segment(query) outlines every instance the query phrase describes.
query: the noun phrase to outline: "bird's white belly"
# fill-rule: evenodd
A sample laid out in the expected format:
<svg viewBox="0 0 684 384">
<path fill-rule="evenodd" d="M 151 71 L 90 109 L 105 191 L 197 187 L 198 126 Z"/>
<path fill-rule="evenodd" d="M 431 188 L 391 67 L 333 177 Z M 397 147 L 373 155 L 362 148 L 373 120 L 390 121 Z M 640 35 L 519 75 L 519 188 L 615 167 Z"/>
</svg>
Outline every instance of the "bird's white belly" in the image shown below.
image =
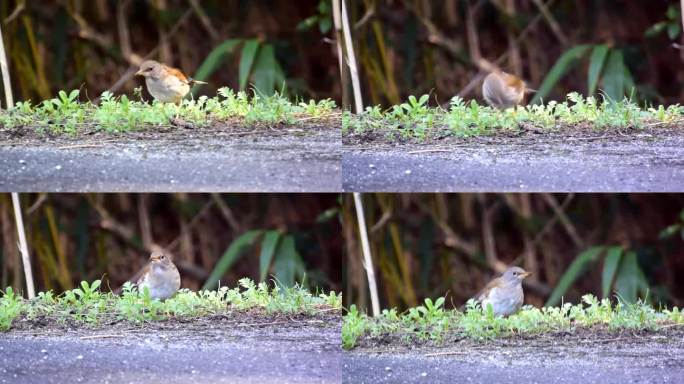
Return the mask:
<svg viewBox="0 0 684 384">
<path fill-rule="evenodd" d="M 174 295 L 178 288 L 177 280 L 171 279 L 161 279 L 147 278 L 140 284 L 139 289 L 140 292 L 144 292 L 144 289 L 147 288 L 152 299 L 158 299 L 163 300 L 168 298 Z"/>
<path fill-rule="evenodd" d="M 501 289 L 493 288 L 487 298 L 482 301 L 482 308 L 486 311 L 488 305 L 491 305 L 495 316 L 507 316 L 516 313 L 520 308 L 522 304 L 522 300 L 513 294 L 506 294 Z"/>
<path fill-rule="evenodd" d="M 190 89 L 189 85 L 176 79 L 164 81 L 147 76 L 146 81 L 148 91 L 154 98 L 162 102 L 178 102 L 188 93 Z"/>
</svg>

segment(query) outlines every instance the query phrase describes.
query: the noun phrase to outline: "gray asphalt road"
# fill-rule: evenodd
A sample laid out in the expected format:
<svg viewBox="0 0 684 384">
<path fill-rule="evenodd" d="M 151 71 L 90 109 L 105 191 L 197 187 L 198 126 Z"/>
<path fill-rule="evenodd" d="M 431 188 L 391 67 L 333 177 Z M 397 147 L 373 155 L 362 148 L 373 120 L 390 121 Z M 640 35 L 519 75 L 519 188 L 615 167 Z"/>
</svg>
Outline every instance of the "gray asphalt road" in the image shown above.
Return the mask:
<svg viewBox="0 0 684 384">
<path fill-rule="evenodd" d="M 54 336 L 3 335 L 0 339 L 0 383 L 24 384 L 37 383 L 142 383 L 182 384 L 203 383 L 319 383 L 324 384 L 341 382 L 341 355 L 339 327 L 318 327 L 300 327 L 294 329 L 272 326 L 263 328 L 203 329 L 194 328 L 192 332 L 158 331 L 132 334 L 126 333 L 125 337 L 86 339 L 76 335 Z M 102 331 L 84 337 L 118 333 Z"/>
<path fill-rule="evenodd" d="M 435 192 L 439 191 L 552 192 L 556 191 L 593 192 L 681 192 L 684 188 L 684 136 L 668 136 L 632 135 L 617 141 L 569 139 L 552 141 L 542 138 L 535 140 L 519 140 L 515 138 L 492 145 L 472 144 L 432 146 L 381 146 L 370 149 L 345 145 L 342 156 L 342 183 L 345 191 Z"/>
<path fill-rule="evenodd" d="M 54 144 L 45 143 L 0 147 L 0 191 L 85 192 L 113 191 L 128 192 L 178 191 L 285 192 L 328 192 L 339 191 L 341 187 L 341 148 L 338 132 L 332 129 L 303 136 L 246 137 L 227 139 L 204 138 L 179 141 L 165 140 L 118 142 L 78 146 L 79 142 Z"/>
<path fill-rule="evenodd" d="M 425 353 L 414 352 L 384 353 L 352 352 L 345 356 L 343 364 L 343 383 L 366 384 L 395 383 L 504 383 L 513 384 L 554 383 L 582 384 L 587 383 L 619 384 L 630 383 L 682 383 L 684 379 L 684 340 L 670 340 L 670 345 L 661 340 L 655 341 L 644 338 L 643 342 L 625 345 L 619 340 L 606 344 L 588 342 L 581 346 L 548 345 L 525 348 L 492 347 L 471 351 L 466 348 L 460 348 L 452 356 L 425 357 Z"/>
</svg>

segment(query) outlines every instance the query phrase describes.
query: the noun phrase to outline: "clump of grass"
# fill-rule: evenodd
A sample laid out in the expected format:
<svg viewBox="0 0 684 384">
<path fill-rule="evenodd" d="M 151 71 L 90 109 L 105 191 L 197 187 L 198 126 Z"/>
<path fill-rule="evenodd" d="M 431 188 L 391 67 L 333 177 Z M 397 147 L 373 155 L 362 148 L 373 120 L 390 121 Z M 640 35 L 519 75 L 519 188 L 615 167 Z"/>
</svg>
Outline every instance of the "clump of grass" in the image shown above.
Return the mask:
<svg viewBox="0 0 684 384">
<path fill-rule="evenodd" d="M 170 299 L 163 301 L 151 299 L 147 289 L 140 293 L 131 282 L 124 285 L 120 296 L 99 291 L 101 283 L 99 279 L 92 283 L 84 282 L 77 288 L 56 296 L 51 291 L 39 293 L 34 300 L 28 301 L 15 294 L 10 286 L 0 299 L 0 331 L 5 331 L 11 328 L 13 321 L 23 315 L 28 321 L 43 317 L 61 324 L 69 321 L 96 326 L 114 321 L 126 321 L 134 323 L 177 317 L 189 318 L 229 312 L 259 309 L 268 314 L 306 314 L 311 315 L 321 311 L 340 309 L 342 304 L 341 295 L 334 292 L 313 294 L 298 284 L 292 287 L 269 286 L 265 283 L 257 284 L 247 278 L 239 280 L 239 286 L 234 288 L 222 287 L 214 291 L 203 291 L 195 292 L 183 289 Z"/>
<path fill-rule="evenodd" d="M 380 107 L 368 107 L 363 114 L 354 115 L 349 112 L 343 114 L 342 123 L 343 135 L 362 134 L 367 131 L 381 129 L 391 138 L 423 140 L 430 137 L 455 136 L 463 137 L 482 136 L 508 132 L 518 132 L 523 125 L 532 126 L 544 131 L 559 130 L 566 126 L 588 125 L 597 130 L 607 129 L 642 128 L 647 124 L 673 124 L 684 120 L 684 108 L 674 105 L 667 107 L 661 106 L 643 109 L 633 102 L 627 99 L 618 102 L 610 101 L 599 101 L 593 97 L 586 98 L 577 93 L 570 93 L 562 103 L 552 101 L 545 105 L 529 105 L 501 111 L 491 107 L 479 105 L 474 99 L 468 102 L 459 97 L 454 97 L 451 101 L 448 109 L 427 107 L 428 95 L 417 98 L 411 95 L 407 102 L 383 111 Z"/>
<path fill-rule="evenodd" d="M 172 119 L 180 119 L 187 123 L 199 128 L 230 119 L 239 119 L 247 125 L 259 125 L 295 124 L 301 119 L 322 119 L 334 115 L 336 107 L 334 101 L 328 99 L 320 101 L 293 102 L 278 94 L 271 96 L 262 96 L 255 94 L 251 97 L 245 92 L 236 93 L 228 88 L 220 88 L 216 97 L 202 96 L 195 100 L 185 100 L 179 105 L 154 101 L 150 103 L 144 102 L 139 96 L 137 102 L 124 95 L 118 97 L 106 91 L 101 95 L 99 106 L 89 102 L 79 102 L 79 89 L 67 93 L 61 90 L 56 98 L 44 101 L 35 106 L 29 101 L 17 103 L 15 107 L 7 111 L 0 111 L 0 126 L 9 129 L 20 126 L 33 128 L 40 132 L 75 134 L 86 131 L 102 131 L 113 133 L 144 129 L 152 127 L 169 126 Z M 136 89 L 136 94 L 140 96 L 140 89 Z"/>
<path fill-rule="evenodd" d="M 403 313 L 398 313 L 396 309 L 384 310 L 380 316 L 373 318 L 362 313 L 352 304 L 343 319 L 342 336 L 342 346 L 347 349 L 353 348 L 361 337 L 378 338 L 388 335 L 398 336 L 404 343 L 419 342 L 430 342 L 439 344 L 448 338 L 465 337 L 475 340 L 485 340 L 521 334 L 527 335 L 562 331 L 571 332 L 577 328 L 602 327 L 610 331 L 617 331 L 625 329 L 654 330 L 664 325 L 678 324 L 684 326 L 684 313 L 676 307 L 671 310 L 658 311 L 643 301 L 632 303 L 626 303 L 619 299 L 614 303 L 607 299 L 600 300 L 592 295 L 584 295 L 580 304 L 565 303 L 560 307 L 546 307 L 540 308 L 525 306 L 516 314 L 506 318 L 494 316 L 490 305 L 484 309 L 474 300 L 467 301 L 465 312 L 444 309 L 444 297 L 434 300 L 426 299 L 423 305 L 409 309 Z"/>
</svg>

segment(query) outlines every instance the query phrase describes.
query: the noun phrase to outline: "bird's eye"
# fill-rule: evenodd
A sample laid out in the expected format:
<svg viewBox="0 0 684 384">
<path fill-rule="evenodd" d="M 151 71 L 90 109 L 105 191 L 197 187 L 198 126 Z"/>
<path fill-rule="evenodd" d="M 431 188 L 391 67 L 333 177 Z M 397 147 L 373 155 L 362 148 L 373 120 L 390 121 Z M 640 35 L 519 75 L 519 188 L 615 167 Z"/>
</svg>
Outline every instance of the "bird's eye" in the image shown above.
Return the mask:
<svg viewBox="0 0 684 384">
<path fill-rule="evenodd" d="M 160 258 L 160 259 L 164 260 L 162 259 L 165 259 L 165 255 L 161 255 Z"/>
</svg>

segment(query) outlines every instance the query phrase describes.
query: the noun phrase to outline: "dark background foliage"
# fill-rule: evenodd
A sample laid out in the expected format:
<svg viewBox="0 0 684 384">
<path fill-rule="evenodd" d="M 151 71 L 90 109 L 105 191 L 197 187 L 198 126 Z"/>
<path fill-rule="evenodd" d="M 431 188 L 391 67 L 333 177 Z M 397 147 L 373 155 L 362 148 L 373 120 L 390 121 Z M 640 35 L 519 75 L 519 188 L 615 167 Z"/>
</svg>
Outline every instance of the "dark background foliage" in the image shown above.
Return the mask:
<svg viewBox="0 0 684 384">
<path fill-rule="evenodd" d="M 339 196 L 332 194 L 176 194 L 21 194 L 27 236 L 37 291 L 51 289 L 59 292 L 74 287 L 82 280 L 91 281 L 105 276 L 111 288 L 115 289 L 132 276 L 145 264 L 153 245 L 161 246 L 170 252 L 181 273 L 183 288 L 200 289 L 214 274 L 221 279 L 221 285 L 234 286 L 238 278 L 249 277 L 256 281 L 277 277 L 284 285 L 304 281 L 310 287 L 339 291 L 341 279 L 342 242 L 339 217 Z M 0 194 L 0 223 L 2 230 L 0 245 L 0 286 L 23 290 L 24 277 L 18 246 L 11 200 L 9 194 Z M 270 245 L 274 247 L 270 259 L 261 257 Z M 233 260 L 223 273 L 218 265 Z M 231 253 L 241 245 L 242 252 Z"/>
<path fill-rule="evenodd" d="M 396 104 L 410 95 L 432 94 L 438 102 L 445 103 L 456 94 L 469 98 L 480 97 L 478 75 L 481 71 L 480 58 L 494 64 L 500 57 L 499 67 L 527 80 L 532 88 L 540 89 L 543 100 L 561 99 L 570 91 L 587 94 L 600 92 L 614 98 L 629 96 L 642 102 L 671 104 L 684 102 L 684 52 L 674 48 L 671 43 L 682 42 L 679 0 L 636 1 L 632 0 L 388 0 L 351 0 L 350 5 L 364 93 L 366 105 Z"/>
<path fill-rule="evenodd" d="M 562 295 L 566 301 L 576 302 L 586 293 L 615 298 L 616 293 L 629 302 L 641 298 L 657 304 L 684 306 L 684 284 L 679 277 L 684 273 L 684 195 L 642 194 L 365 194 L 363 199 L 382 307 L 406 308 L 422 303 L 423 299 L 448 295 L 447 302 L 457 307 L 472 297 L 491 279 L 510 265 L 519 265 L 532 272 L 526 287 L 526 302 L 539 306 L 554 302 L 550 296 Z M 344 298 L 347 304 L 357 304 L 364 308 L 369 306 L 367 282 L 361 259 L 356 217 L 352 198 L 345 195 L 343 207 L 346 256 Z"/>
<path fill-rule="evenodd" d="M 334 46 L 325 42 L 330 20 L 328 1 L 302 0 L 295 2 L 284 0 L 149 0 L 76 0 L 42 1 L 10 0 L 0 2 L 0 16 L 16 98 L 37 102 L 54 96 L 58 90 L 83 88 L 89 98 L 94 99 L 103 91 L 111 88 L 117 93 L 131 94 L 134 87 L 142 85 L 143 81 L 128 76 L 146 55 L 181 69 L 190 75 L 205 79 L 210 83 L 199 91 L 213 96 L 218 87 L 228 86 L 234 89 L 256 85 L 265 93 L 284 90 L 289 94 L 319 99 L 337 96 L 339 85 Z"/>
</svg>

